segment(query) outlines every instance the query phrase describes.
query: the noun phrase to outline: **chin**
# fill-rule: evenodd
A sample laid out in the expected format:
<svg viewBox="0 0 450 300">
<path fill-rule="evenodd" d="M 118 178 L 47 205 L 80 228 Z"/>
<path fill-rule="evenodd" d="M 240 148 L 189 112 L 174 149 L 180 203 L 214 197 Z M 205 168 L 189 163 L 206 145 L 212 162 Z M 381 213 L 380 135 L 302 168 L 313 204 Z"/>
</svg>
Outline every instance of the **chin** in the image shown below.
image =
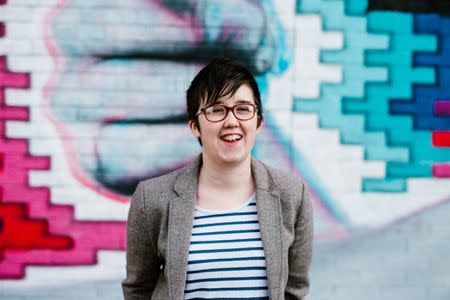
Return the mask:
<svg viewBox="0 0 450 300">
<path fill-rule="evenodd" d="M 220 157 L 221 161 L 222 161 L 225 163 L 234 164 L 243 162 L 250 158 L 250 154 L 238 154 L 234 155 L 224 155 Z"/>
</svg>

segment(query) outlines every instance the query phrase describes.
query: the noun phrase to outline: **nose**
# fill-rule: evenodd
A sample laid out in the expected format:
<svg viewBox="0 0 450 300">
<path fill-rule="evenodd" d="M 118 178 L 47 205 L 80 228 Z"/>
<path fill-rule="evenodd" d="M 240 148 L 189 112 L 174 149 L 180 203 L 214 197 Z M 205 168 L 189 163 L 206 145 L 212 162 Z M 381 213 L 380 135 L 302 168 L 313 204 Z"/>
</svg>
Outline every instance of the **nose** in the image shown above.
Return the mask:
<svg viewBox="0 0 450 300">
<path fill-rule="evenodd" d="M 227 114 L 224 120 L 224 127 L 235 127 L 239 126 L 239 121 L 235 116 L 232 110 L 228 110 L 227 113 Z"/>
</svg>

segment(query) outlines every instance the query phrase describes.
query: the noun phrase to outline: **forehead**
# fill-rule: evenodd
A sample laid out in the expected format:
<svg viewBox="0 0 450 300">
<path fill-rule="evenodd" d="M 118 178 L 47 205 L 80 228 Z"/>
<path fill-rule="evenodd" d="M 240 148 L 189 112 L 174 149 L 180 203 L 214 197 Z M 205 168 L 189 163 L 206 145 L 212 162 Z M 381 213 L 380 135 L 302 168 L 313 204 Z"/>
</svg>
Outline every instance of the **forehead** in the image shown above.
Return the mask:
<svg viewBox="0 0 450 300">
<path fill-rule="evenodd" d="M 255 99 L 254 94 L 251 88 L 248 84 L 242 84 L 236 91 L 233 95 L 233 93 L 220 97 L 214 101 L 212 102 L 215 103 L 250 103 L 254 104 L 255 103 Z"/>
</svg>

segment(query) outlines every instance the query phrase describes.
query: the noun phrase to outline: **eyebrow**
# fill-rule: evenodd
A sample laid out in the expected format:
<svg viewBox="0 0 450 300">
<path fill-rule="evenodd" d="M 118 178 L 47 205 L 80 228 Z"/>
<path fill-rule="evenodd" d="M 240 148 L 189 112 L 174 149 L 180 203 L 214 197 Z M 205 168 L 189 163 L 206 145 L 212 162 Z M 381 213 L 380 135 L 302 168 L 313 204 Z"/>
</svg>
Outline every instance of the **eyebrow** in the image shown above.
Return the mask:
<svg viewBox="0 0 450 300">
<path fill-rule="evenodd" d="M 239 100 L 234 103 L 236 104 L 256 104 L 252 102 L 247 100 Z M 214 104 L 224 104 L 225 101 L 221 100 L 217 100 L 219 101 L 214 102 Z"/>
</svg>

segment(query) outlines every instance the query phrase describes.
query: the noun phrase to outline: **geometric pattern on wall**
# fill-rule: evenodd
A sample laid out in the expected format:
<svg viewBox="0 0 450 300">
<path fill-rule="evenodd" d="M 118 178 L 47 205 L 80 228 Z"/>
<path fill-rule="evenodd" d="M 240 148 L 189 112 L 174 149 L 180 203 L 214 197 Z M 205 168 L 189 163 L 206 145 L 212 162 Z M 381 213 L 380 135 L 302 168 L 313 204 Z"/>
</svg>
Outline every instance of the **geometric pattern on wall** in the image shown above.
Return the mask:
<svg viewBox="0 0 450 300">
<path fill-rule="evenodd" d="M 445 18 L 433 16 L 437 20 L 426 20 L 422 16 L 393 12 L 373 12 L 366 14 L 364 1 L 297 1 L 297 12 L 306 13 L 318 13 L 322 16 L 324 29 L 332 31 L 336 30 L 344 32 L 346 42 L 342 50 L 321 50 L 321 61 L 330 64 L 339 64 L 343 66 L 343 82 L 338 84 L 329 83 L 322 84 L 320 96 L 316 99 L 295 98 L 294 111 L 317 113 L 320 127 L 339 129 L 341 144 L 358 145 L 364 146 L 364 156 L 366 160 L 386 162 L 386 173 L 384 178 L 362 178 L 362 192 L 406 192 L 406 178 L 432 177 L 433 173 L 438 177 L 447 177 L 450 158 L 450 148 L 442 147 L 448 142 L 449 118 L 445 114 L 445 109 L 441 108 L 434 120 L 435 124 L 439 123 L 442 131 L 438 132 L 416 125 L 426 120 L 426 115 L 433 114 L 432 106 L 447 107 L 444 100 L 449 98 L 449 93 L 441 88 L 438 93 L 431 94 L 435 84 L 439 85 L 439 74 L 448 81 L 447 69 L 443 67 L 448 49 L 446 38 L 437 39 L 436 32 L 442 36 L 448 25 L 444 22 L 436 22 Z M 423 30 L 431 22 L 435 25 L 433 30 Z M 436 53 L 439 49 L 446 49 L 438 58 Z M 428 109 L 423 111 L 425 105 Z"/>
<path fill-rule="evenodd" d="M 29 175 L 31 170 L 48 170 L 52 167 L 50 157 L 33 156 L 29 151 L 29 143 L 27 139 L 10 138 L 6 136 L 7 121 L 18 121 L 25 122 L 29 121 L 30 116 L 28 107 L 7 105 L 5 90 L 10 88 L 21 89 L 30 89 L 30 73 L 15 72 L 8 69 L 7 56 L 0 56 L 0 279 L 21 279 L 25 277 L 25 267 L 31 265 L 50 265 L 54 266 L 63 265 L 95 265 L 97 261 L 97 251 L 101 249 L 125 250 L 125 222 L 78 221 L 74 219 L 74 208 L 69 205 L 54 205 L 50 203 L 50 190 L 46 187 L 32 187 L 29 183 Z M 5 35 L 7 29 L 5 25 L 1 23 L 0 37 Z"/>
</svg>

